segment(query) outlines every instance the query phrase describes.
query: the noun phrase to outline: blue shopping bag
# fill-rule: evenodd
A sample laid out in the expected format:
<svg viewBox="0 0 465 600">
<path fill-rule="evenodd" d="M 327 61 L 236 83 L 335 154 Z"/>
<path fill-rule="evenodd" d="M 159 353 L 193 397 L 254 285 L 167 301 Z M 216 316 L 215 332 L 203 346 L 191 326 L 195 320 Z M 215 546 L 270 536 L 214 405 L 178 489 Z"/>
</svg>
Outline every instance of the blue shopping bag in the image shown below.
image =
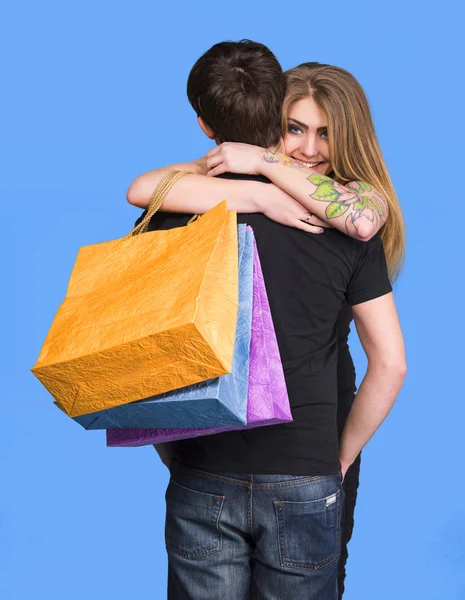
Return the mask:
<svg viewBox="0 0 465 600">
<path fill-rule="evenodd" d="M 254 245 L 252 232 L 246 232 L 246 225 L 238 225 L 239 278 L 239 298 L 237 324 L 232 369 L 229 374 L 183 388 L 106 410 L 74 417 L 74 420 L 87 429 L 162 428 L 189 428 L 245 424 L 247 420 L 247 405 L 252 315 Z"/>
</svg>

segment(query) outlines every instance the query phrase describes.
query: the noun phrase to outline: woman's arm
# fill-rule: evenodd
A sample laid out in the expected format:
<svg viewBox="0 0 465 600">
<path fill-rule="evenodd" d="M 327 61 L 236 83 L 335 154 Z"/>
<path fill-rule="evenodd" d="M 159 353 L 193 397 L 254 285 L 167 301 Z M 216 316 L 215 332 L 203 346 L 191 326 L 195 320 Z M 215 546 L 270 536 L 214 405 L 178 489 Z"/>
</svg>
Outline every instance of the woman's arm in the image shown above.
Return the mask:
<svg viewBox="0 0 465 600">
<path fill-rule="evenodd" d="M 258 212 L 279 223 L 311 233 L 323 233 L 323 222 L 314 215 L 310 220 L 308 210 L 275 185 L 253 181 L 246 181 L 210 178 L 200 174 L 206 170 L 206 158 L 191 163 L 181 163 L 148 172 L 135 179 L 131 184 L 127 193 L 128 202 L 141 208 L 147 208 L 153 191 L 167 173 L 174 170 L 184 170 L 193 171 L 193 175 L 187 175 L 178 180 L 166 196 L 160 209 L 161 211 L 193 214 L 203 214 L 223 200 L 227 199 L 228 209 L 243 213 L 251 213 Z"/>
<path fill-rule="evenodd" d="M 238 173 L 255 173 L 264 175 L 317 216 L 351 237 L 365 241 L 371 239 L 385 222 L 388 214 L 388 208 L 385 198 L 368 184 L 362 181 L 354 181 L 344 186 L 326 176 L 319 174 L 316 170 L 305 167 L 297 161 L 281 153 L 246 144 L 232 143 L 224 143 L 207 153 L 208 176 L 214 176 L 227 171 Z"/>
<path fill-rule="evenodd" d="M 160 168 L 144 173 L 133 180 L 128 189 L 126 196 L 129 203 L 140 208 L 147 209 L 149 204 L 151 196 L 154 190 L 168 172 L 179 170 L 185 170 L 198 175 L 206 175 L 206 156 L 191 162 L 181 163 L 175 164 Z M 169 201 L 167 209 L 164 202 L 159 210 L 174 212 L 195 212 L 189 210 L 189 206 L 185 206 L 186 210 L 176 210 L 176 201 L 173 202 Z"/>
<path fill-rule="evenodd" d="M 235 181 L 223 179 L 213 179 L 205 177 L 198 162 L 192 163 L 181 163 L 147 172 L 135 179 L 131 184 L 127 192 L 127 199 L 129 203 L 144 209 L 148 207 L 152 193 L 168 172 L 178 170 L 192 171 L 192 175 L 187 175 L 180 179 L 167 195 L 159 210 L 167 212 L 203 214 L 215 206 L 224 199 L 228 199 L 228 208 L 240 212 L 248 213 L 253 212 L 260 212 L 259 201 L 263 184 L 258 182 L 242 181 Z"/>
</svg>

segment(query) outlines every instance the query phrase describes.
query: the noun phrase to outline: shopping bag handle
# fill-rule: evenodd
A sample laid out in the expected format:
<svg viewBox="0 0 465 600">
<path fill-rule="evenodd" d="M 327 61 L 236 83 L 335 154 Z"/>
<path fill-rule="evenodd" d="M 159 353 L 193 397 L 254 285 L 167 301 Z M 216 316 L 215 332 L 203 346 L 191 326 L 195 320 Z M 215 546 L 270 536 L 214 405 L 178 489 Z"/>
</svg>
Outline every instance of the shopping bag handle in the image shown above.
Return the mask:
<svg viewBox="0 0 465 600">
<path fill-rule="evenodd" d="M 124 239 L 128 239 L 138 234 L 146 232 L 148 226 L 152 216 L 157 212 L 166 196 L 175 183 L 183 176 L 193 172 L 182 170 L 169 172 L 163 179 L 162 179 L 153 192 L 151 197 L 146 215 L 140 223 L 130 232 L 126 235 Z"/>
</svg>

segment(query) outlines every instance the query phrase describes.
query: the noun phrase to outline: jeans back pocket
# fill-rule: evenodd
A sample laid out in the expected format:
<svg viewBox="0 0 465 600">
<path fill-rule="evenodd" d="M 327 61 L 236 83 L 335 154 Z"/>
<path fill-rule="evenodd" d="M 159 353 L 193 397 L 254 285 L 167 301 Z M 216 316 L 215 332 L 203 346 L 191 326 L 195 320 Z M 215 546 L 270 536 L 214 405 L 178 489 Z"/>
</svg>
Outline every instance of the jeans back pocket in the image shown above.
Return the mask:
<svg viewBox="0 0 465 600">
<path fill-rule="evenodd" d="M 340 490 L 322 499 L 305 502 L 276 501 L 274 504 L 278 527 L 280 561 L 283 566 L 294 567 L 314 570 L 324 567 L 338 558 L 339 548 L 339 528 L 341 504 Z"/>
<path fill-rule="evenodd" d="M 167 550 L 189 559 L 199 558 L 222 549 L 222 536 L 220 528 L 220 519 L 224 501 L 224 496 L 210 494 L 193 490 L 180 485 L 171 479 L 166 494 L 166 508 L 165 541 Z"/>
</svg>

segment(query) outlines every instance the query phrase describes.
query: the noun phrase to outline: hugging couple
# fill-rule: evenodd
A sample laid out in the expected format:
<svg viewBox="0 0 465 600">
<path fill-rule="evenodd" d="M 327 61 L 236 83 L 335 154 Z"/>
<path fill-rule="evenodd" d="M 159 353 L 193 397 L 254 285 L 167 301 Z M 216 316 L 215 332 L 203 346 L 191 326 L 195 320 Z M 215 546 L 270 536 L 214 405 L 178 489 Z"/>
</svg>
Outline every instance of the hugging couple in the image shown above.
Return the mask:
<svg viewBox="0 0 465 600">
<path fill-rule="evenodd" d="M 195 62 L 188 79 L 187 94 L 203 132 L 217 144 L 204 158 L 147 172 L 133 181 L 126 196 L 131 204 L 146 209 L 153 191 L 169 170 L 190 170 L 168 193 L 159 212 L 152 217 L 149 231 L 185 226 L 193 214 L 204 213 L 225 198 L 240 222 L 253 228 L 260 257 L 293 416 L 294 422 L 191 439 L 155 446 L 171 475 L 166 495 L 166 545 L 169 559 L 168 590 L 169 600 L 335 600 L 343 595 L 348 543 L 352 533 L 360 467 L 360 453 L 390 411 L 406 374 L 404 343 L 390 285 L 401 269 L 405 246 L 402 213 L 381 152 L 365 94 L 356 79 L 342 68 L 313 62 L 302 64 L 284 73 L 272 52 L 262 44 L 246 40 L 216 44 Z M 369 365 L 358 391 L 347 339 L 353 319 Z"/>
</svg>

